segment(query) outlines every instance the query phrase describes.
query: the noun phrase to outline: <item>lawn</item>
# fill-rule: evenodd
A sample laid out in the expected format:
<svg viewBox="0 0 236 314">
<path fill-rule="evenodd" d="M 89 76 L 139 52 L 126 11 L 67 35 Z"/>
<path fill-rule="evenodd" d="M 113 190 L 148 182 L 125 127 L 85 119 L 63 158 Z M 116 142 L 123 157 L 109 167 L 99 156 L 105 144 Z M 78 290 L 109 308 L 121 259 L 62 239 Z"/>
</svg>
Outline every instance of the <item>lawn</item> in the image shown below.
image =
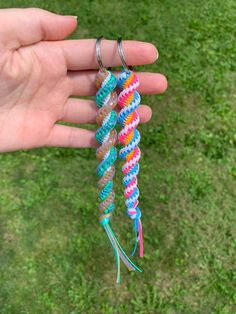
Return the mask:
<svg viewBox="0 0 236 314">
<path fill-rule="evenodd" d="M 102 34 L 109 39 L 115 39 L 121 34 L 123 38 L 150 41 L 158 47 L 160 57 L 157 64 L 138 68 L 164 73 L 168 77 L 169 87 L 165 94 L 156 96 L 143 96 L 143 102 L 153 107 L 153 117 L 150 123 L 140 126 L 142 156 L 139 180 L 141 196 L 140 203 L 142 211 L 145 247 L 144 259 L 132 258 L 144 273 L 129 272 L 122 266 L 121 285 L 116 284 L 115 261 L 109 241 L 98 223 L 98 205 L 96 181 L 96 158 L 94 149 L 43 148 L 0 155 L 1 170 L 0 191 L 0 314 L 67 314 L 92 313 L 183 314 L 236 314 L 236 111 L 235 107 L 236 91 L 236 27 L 236 2 L 232 0 L 185 1 L 157 0 L 136 1 L 60 0 L 44 1 L 0 0 L 0 7 L 39 7 L 66 15 L 78 15 L 78 27 L 72 38 L 94 38 Z M 125 212 L 120 171 L 116 172 L 115 187 L 117 194 L 115 212 L 112 225 L 126 251 L 131 252 L 133 244 L 132 225 Z M 121 170 L 121 162 L 116 164 Z"/>
</svg>

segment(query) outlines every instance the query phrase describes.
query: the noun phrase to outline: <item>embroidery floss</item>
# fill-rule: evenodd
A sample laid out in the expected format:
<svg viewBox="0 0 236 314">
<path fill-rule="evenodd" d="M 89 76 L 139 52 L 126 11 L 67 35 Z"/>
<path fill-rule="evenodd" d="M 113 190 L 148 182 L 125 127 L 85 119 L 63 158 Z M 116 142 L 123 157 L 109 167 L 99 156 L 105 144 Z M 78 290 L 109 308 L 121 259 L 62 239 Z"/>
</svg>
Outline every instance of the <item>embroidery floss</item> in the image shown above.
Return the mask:
<svg viewBox="0 0 236 314">
<path fill-rule="evenodd" d="M 117 142 L 117 133 L 115 129 L 117 118 L 116 112 L 114 110 L 117 104 L 117 94 L 115 91 L 117 84 L 117 80 L 115 76 L 112 72 L 105 69 L 102 63 L 101 57 L 100 44 L 102 37 L 99 37 L 96 41 L 96 53 L 97 59 L 100 69 L 96 78 L 96 86 L 98 90 L 96 94 L 96 104 L 99 109 L 96 116 L 96 121 L 99 126 L 96 132 L 96 138 L 100 146 L 96 151 L 96 155 L 99 162 L 97 169 L 97 173 L 99 177 L 98 185 L 100 202 L 99 209 L 100 211 L 99 220 L 104 229 L 105 230 L 113 248 L 116 260 L 117 283 L 120 283 L 120 257 L 123 262 L 130 271 L 135 270 L 142 272 L 128 257 L 123 250 L 120 245 L 110 225 L 110 220 L 115 207 L 114 203 L 115 195 L 113 188 L 113 179 L 115 172 L 115 166 L 114 164 L 117 157 L 117 150 L 115 146 Z"/>
<path fill-rule="evenodd" d="M 125 163 L 122 168 L 122 171 L 124 175 L 123 182 L 125 188 L 124 195 L 125 193 L 127 212 L 128 216 L 134 221 L 135 241 L 134 249 L 131 254 L 133 256 L 136 250 L 138 242 L 140 248 L 139 253 L 140 257 L 143 257 L 143 240 L 141 218 L 141 212 L 138 206 L 139 190 L 137 184 L 137 176 L 139 172 L 139 161 L 141 153 L 138 145 L 140 141 L 140 134 L 137 128 L 140 121 L 139 115 L 137 111 L 141 99 L 137 89 L 139 85 L 139 80 L 137 76 L 133 71 L 129 69 L 125 61 L 124 53 L 122 47 L 122 39 L 121 36 L 118 40 L 118 50 L 124 69 L 119 73 L 118 80 L 118 86 L 121 91 L 118 97 L 118 103 L 121 109 L 121 110 L 118 116 L 118 123 L 122 128 L 118 136 L 119 141 L 124 147 L 120 150 L 119 155 L 121 159 L 125 160 Z"/>
</svg>

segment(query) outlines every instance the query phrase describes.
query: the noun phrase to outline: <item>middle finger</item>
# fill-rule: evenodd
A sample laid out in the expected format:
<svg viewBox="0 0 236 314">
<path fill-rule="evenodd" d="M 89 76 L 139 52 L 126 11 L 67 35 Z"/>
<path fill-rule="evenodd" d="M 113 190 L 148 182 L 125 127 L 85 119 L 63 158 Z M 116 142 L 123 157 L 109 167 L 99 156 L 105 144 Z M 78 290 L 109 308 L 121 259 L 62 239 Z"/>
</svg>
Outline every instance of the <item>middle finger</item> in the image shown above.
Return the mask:
<svg viewBox="0 0 236 314">
<path fill-rule="evenodd" d="M 95 81 L 97 73 L 97 71 L 68 71 L 68 75 L 71 79 L 73 84 L 73 88 L 72 95 L 77 96 L 94 96 L 97 90 L 95 85 Z M 140 85 L 137 91 L 141 94 L 159 94 L 165 91 L 167 87 L 167 80 L 164 75 L 159 73 L 139 72 L 135 72 L 138 76 L 140 81 Z M 117 76 L 118 72 L 113 73 Z"/>
</svg>

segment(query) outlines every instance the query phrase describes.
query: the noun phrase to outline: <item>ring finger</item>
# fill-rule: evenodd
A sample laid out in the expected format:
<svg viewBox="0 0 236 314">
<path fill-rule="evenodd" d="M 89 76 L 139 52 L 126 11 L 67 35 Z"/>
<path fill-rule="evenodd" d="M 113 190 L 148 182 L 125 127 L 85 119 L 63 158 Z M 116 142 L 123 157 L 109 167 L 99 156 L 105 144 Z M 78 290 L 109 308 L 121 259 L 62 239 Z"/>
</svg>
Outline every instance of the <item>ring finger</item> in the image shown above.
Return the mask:
<svg viewBox="0 0 236 314">
<path fill-rule="evenodd" d="M 64 106 L 64 110 L 58 120 L 59 121 L 60 121 L 79 124 L 95 124 L 96 120 L 97 107 L 94 100 L 90 100 L 71 98 L 69 98 L 65 104 Z M 138 109 L 138 110 L 140 117 L 140 123 L 144 123 L 150 120 L 152 113 L 152 112 L 151 108 L 145 105 L 141 105 Z M 118 110 L 118 105 L 117 108 Z"/>
</svg>

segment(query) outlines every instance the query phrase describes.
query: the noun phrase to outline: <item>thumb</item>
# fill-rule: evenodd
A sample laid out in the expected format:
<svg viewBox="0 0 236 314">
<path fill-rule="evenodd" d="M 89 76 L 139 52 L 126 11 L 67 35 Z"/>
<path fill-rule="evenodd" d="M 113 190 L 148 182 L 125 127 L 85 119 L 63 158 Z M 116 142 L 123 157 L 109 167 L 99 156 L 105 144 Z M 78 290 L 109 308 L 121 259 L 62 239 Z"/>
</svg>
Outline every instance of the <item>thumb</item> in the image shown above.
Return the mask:
<svg viewBox="0 0 236 314">
<path fill-rule="evenodd" d="M 9 49 L 16 49 L 22 46 L 32 44 L 38 42 L 42 40 L 59 40 L 63 39 L 76 29 L 77 23 L 76 18 L 72 16 L 68 16 L 58 15 L 48 11 L 37 8 L 28 8 L 24 9 L 0 9 L 0 42 L 4 43 Z"/>
</svg>

